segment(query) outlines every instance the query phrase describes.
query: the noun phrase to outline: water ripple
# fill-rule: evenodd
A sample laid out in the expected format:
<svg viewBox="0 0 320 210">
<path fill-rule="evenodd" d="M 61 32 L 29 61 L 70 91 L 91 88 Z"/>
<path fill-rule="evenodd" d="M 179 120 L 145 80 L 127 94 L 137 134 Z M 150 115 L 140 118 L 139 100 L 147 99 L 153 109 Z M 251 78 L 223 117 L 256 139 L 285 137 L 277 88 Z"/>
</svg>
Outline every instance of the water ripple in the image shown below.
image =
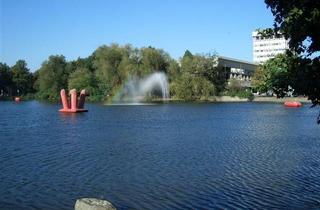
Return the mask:
<svg viewBox="0 0 320 210">
<path fill-rule="evenodd" d="M 25 102 L 18 105 L 10 102 L 0 102 L 2 112 L 0 124 L 0 164 L 1 168 L 0 181 L 0 209 L 72 209 L 76 199 L 80 197 L 94 197 L 110 200 L 120 209 L 320 209 L 320 128 L 313 123 L 318 111 L 307 107 L 299 109 L 284 109 L 282 105 L 249 103 L 241 104 L 170 104 L 151 106 L 114 106 L 88 105 L 89 112 L 78 115 L 62 115 L 57 112 L 59 105 L 34 102 Z"/>
</svg>

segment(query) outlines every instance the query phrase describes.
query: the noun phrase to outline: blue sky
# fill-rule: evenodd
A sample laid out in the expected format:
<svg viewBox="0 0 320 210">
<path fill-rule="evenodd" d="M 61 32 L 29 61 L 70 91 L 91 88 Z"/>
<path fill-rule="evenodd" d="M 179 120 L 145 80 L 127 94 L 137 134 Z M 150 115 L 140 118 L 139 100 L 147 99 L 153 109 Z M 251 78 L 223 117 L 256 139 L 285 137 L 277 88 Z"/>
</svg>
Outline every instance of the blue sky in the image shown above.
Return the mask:
<svg viewBox="0 0 320 210">
<path fill-rule="evenodd" d="M 176 59 L 182 56 L 185 50 L 189 49 L 192 53 L 204 53 L 216 51 L 220 55 L 252 61 L 252 48 L 251 31 L 257 28 L 271 27 L 273 23 L 273 17 L 270 10 L 265 7 L 264 0 L 156 0 L 0 0 L 0 61 L 12 65 L 19 59 L 26 60 L 31 71 L 37 70 L 49 55 L 64 55 L 68 61 L 81 57 L 88 57 L 99 45 L 114 43 L 125 44 L 129 43 L 136 47 L 151 46 L 163 49 Z"/>
</svg>

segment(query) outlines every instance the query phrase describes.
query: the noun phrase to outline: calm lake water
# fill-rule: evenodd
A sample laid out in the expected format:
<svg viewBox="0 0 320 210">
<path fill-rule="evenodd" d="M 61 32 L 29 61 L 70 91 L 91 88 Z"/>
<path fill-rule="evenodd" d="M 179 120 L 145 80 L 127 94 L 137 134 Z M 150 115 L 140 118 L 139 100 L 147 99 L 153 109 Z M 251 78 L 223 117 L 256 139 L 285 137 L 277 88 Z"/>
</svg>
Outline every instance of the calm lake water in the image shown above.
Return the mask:
<svg viewBox="0 0 320 210">
<path fill-rule="evenodd" d="M 45 104 L 33 101 L 18 104 L 11 102 L 0 102 L 0 209 L 72 209 L 77 198 L 86 197 L 93 197 L 110 200 L 118 209 L 245 209 L 249 208 L 266 209 L 313 209 L 320 208 L 320 126 L 316 124 L 317 109 L 310 109 L 308 104 L 299 109 L 286 108 L 279 104 L 248 103 L 190 104 L 173 104 L 138 106 L 108 106 L 88 104 L 89 113 L 65 115 L 58 112 L 60 105 Z"/>
</svg>

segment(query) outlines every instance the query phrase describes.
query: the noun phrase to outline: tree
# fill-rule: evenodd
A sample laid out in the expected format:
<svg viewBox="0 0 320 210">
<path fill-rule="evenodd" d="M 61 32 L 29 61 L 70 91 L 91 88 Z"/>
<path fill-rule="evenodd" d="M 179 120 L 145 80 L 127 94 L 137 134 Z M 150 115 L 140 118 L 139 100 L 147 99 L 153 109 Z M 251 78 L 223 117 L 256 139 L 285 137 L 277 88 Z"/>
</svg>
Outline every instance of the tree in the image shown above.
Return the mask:
<svg viewBox="0 0 320 210">
<path fill-rule="evenodd" d="M 167 53 L 160 49 L 157 49 L 152 47 L 148 47 L 146 48 L 142 48 L 141 51 L 141 67 L 144 74 L 148 74 L 156 71 L 160 71 L 167 72 L 167 69 L 169 65 L 170 59 L 170 57 Z"/>
<path fill-rule="evenodd" d="M 60 55 L 60 56 L 56 55 L 58 56 L 50 56 L 49 59 L 44 62 L 39 70 L 38 77 L 36 86 L 39 88 L 38 91 L 38 98 L 52 101 L 56 101 L 59 100 L 59 94 L 61 89 L 67 88 L 68 84 L 68 81 L 69 73 L 66 68 L 67 64 L 67 63 L 64 56 Z"/>
<path fill-rule="evenodd" d="M 252 85 L 257 91 L 262 92 L 272 91 L 279 97 L 284 97 L 289 91 L 293 91 L 290 85 L 294 83 L 294 75 L 290 74 L 297 65 L 298 57 L 290 53 L 283 54 L 279 54 L 274 58 L 270 59 L 263 64 L 259 66 L 258 70 L 254 74 L 252 80 Z"/>
<path fill-rule="evenodd" d="M 6 95 L 11 95 L 12 90 L 13 86 L 12 78 L 12 74 L 8 65 L 4 63 L 0 63 L 0 97 Z"/>
<path fill-rule="evenodd" d="M 225 89 L 226 81 L 226 73 L 223 68 L 218 67 L 217 64 L 217 59 L 216 55 L 208 54 L 206 55 L 193 55 L 192 57 L 188 56 L 184 56 L 182 60 L 182 71 L 192 74 L 204 77 L 205 78 L 213 84 L 215 88 L 215 93 L 218 94 L 224 90 Z"/>
<path fill-rule="evenodd" d="M 11 67 L 12 76 L 12 80 L 14 85 L 14 92 L 19 95 L 21 94 L 22 95 L 28 93 L 32 91 L 33 81 L 32 75 L 27 67 L 27 63 L 23 60 L 18 60 L 15 65 Z"/>
<path fill-rule="evenodd" d="M 314 105 L 315 106 L 320 104 L 320 58 L 319 54 L 320 48 L 320 1 L 312 0 L 265 0 L 265 2 L 272 12 L 274 16 L 274 25 L 275 31 L 280 31 L 289 41 L 290 50 L 299 55 L 299 59 L 296 63 L 296 66 L 289 68 L 289 75 L 295 78 L 291 81 L 290 85 L 296 93 L 307 95 Z M 317 121 L 320 123 L 320 113 Z"/>
<path fill-rule="evenodd" d="M 188 51 L 186 51 L 180 62 L 181 62 L 181 67 L 176 75 L 171 81 L 171 87 L 170 85 L 171 95 L 172 95 L 184 100 L 192 100 L 207 99 L 223 90 L 225 85 L 226 81 L 225 75 L 223 69 L 217 68 L 217 60 L 215 55 L 193 55 Z"/>
<path fill-rule="evenodd" d="M 243 88 L 241 85 L 241 84 L 240 80 L 236 79 L 232 78 L 234 79 L 231 79 L 229 80 L 228 91 L 233 92 L 237 92 L 242 90 Z"/>
<path fill-rule="evenodd" d="M 254 90 L 260 93 L 264 93 L 271 89 L 270 88 L 267 84 L 267 73 L 261 64 L 254 73 L 252 77 L 252 79 L 251 84 Z"/>
<path fill-rule="evenodd" d="M 181 73 L 181 69 L 178 63 L 178 62 L 173 59 L 169 62 L 169 66 L 167 72 L 167 73 L 169 81 L 169 82 L 173 81 L 177 79 Z"/>
<path fill-rule="evenodd" d="M 184 73 L 175 81 L 170 84 L 170 88 L 171 94 L 175 96 L 179 99 L 185 100 L 187 101 L 203 99 L 206 100 L 211 96 L 214 95 L 214 86 L 210 81 L 203 77 L 189 74 L 190 73 Z"/>
<path fill-rule="evenodd" d="M 276 31 L 280 31 L 289 41 L 290 49 L 300 54 L 308 53 L 306 55 L 310 55 L 319 51 L 320 51 L 320 30 L 319 32 L 320 24 L 320 1 L 308 0 L 265 0 L 265 2 L 273 14 L 275 18 L 274 26 Z"/>
<path fill-rule="evenodd" d="M 183 56 L 183 58 L 191 58 L 192 59 L 193 58 L 193 54 L 188 50 L 186 50 Z"/>
<path fill-rule="evenodd" d="M 68 82 L 68 89 L 70 90 L 75 88 L 76 89 L 79 91 L 83 89 L 84 89 L 91 95 L 89 96 L 95 97 L 98 95 L 97 91 L 96 80 L 93 73 L 89 70 L 87 68 L 81 67 L 77 69 L 72 73 L 70 74 Z"/>
<path fill-rule="evenodd" d="M 104 46 L 100 47 L 94 52 L 94 56 L 93 65 L 96 70 L 95 73 L 98 80 L 98 86 L 104 97 L 110 94 L 113 95 L 113 90 L 118 88 L 125 80 L 125 73 L 120 71 L 119 67 L 120 67 L 122 61 L 127 54 L 126 54 L 124 49 L 115 44 L 108 46 Z"/>
</svg>

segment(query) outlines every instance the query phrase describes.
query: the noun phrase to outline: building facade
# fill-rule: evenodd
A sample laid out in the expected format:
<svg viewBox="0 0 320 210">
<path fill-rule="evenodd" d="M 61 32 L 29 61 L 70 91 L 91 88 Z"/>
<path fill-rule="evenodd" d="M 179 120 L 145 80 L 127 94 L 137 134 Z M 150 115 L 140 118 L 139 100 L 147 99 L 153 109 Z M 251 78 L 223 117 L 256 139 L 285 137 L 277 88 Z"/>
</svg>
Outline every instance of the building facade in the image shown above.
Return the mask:
<svg viewBox="0 0 320 210">
<path fill-rule="evenodd" d="M 218 56 L 217 59 L 217 66 L 224 69 L 226 74 L 226 78 L 229 82 L 230 79 L 236 79 L 240 81 L 241 86 L 246 87 L 251 87 L 251 78 L 253 74 L 256 70 L 258 66 L 257 65 L 257 64 L 241 60 L 222 56 Z"/>
<path fill-rule="evenodd" d="M 283 53 L 288 49 L 289 49 L 288 40 L 287 40 L 281 35 L 277 36 L 279 37 L 275 37 L 269 38 L 263 37 L 257 32 L 259 31 L 254 31 L 253 33 L 252 31 L 253 47 L 253 62 L 256 63 L 261 64 L 268 60 L 268 59 L 273 58 L 278 54 Z"/>
</svg>

